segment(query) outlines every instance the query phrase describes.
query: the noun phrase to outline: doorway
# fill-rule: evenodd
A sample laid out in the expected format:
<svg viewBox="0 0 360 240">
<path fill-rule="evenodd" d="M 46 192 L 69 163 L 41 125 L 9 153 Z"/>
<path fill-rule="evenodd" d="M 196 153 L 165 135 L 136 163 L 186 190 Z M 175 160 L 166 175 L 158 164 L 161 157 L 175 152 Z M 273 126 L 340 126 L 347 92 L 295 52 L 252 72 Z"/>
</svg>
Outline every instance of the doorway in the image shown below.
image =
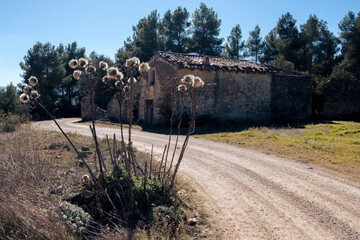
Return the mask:
<svg viewBox="0 0 360 240">
<path fill-rule="evenodd" d="M 153 124 L 153 100 L 146 100 L 146 104 L 145 117 L 145 122 L 149 124 Z"/>
</svg>

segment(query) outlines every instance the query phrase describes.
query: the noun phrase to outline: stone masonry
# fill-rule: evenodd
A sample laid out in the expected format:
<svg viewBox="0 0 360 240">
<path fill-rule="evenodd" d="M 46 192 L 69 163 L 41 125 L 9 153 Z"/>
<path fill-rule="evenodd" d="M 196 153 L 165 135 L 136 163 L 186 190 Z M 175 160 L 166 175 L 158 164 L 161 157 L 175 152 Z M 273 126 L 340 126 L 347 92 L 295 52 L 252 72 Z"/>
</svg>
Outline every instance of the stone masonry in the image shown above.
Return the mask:
<svg viewBox="0 0 360 240">
<path fill-rule="evenodd" d="M 311 117 L 312 80 L 309 76 L 293 72 L 286 71 L 272 67 L 260 65 L 249 61 L 228 59 L 217 57 L 158 52 L 149 62 L 151 68 L 147 79 L 141 81 L 141 90 L 139 102 L 139 120 L 150 123 L 163 123 L 169 120 L 165 110 L 170 108 L 169 93 L 171 88 L 176 87 L 183 76 L 189 74 L 201 77 L 206 84 L 213 83 L 210 96 L 206 102 L 205 107 L 199 116 L 220 121 L 251 122 L 265 122 L 276 120 L 306 119 Z"/>
</svg>

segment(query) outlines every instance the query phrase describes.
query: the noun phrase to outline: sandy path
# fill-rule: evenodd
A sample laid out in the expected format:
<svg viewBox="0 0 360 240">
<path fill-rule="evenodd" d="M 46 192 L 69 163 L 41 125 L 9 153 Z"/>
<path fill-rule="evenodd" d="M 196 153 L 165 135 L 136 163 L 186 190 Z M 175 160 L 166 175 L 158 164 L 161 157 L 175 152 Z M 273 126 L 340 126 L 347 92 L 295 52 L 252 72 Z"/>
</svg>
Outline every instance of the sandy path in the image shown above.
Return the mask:
<svg viewBox="0 0 360 240">
<path fill-rule="evenodd" d="M 196 194 L 207 211 L 211 228 L 210 233 L 214 238 L 229 239 L 312 239 L 316 240 L 325 239 L 360 239 L 360 185 L 311 168 L 306 165 L 290 160 L 260 153 L 238 147 L 206 140 L 192 138 L 188 147 L 182 164 L 180 168 L 180 174 L 197 190 Z M 160 156 L 168 139 L 166 135 L 137 131 L 133 131 L 134 146 L 143 151 L 149 151 L 153 143 L 155 155 Z M 89 127 L 85 126 L 72 124 L 79 119 L 60 119 L 59 122 L 65 131 L 70 131 L 85 135 L 90 135 Z M 55 130 L 55 124 L 48 121 L 34 123 L 32 127 L 49 130 Z M 112 135 L 116 129 L 98 128 L 98 136 Z"/>
</svg>

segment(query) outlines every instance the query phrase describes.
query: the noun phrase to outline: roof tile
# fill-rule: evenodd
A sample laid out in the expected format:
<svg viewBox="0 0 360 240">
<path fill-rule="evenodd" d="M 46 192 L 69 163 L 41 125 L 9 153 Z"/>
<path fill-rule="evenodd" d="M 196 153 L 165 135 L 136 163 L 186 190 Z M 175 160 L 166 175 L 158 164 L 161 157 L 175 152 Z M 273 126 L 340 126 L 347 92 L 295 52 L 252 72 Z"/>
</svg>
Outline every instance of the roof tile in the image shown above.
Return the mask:
<svg viewBox="0 0 360 240">
<path fill-rule="evenodd" d="M 166 61 L 174 64 L 181 68 L 196 69 L 209 69 L 218 70 L 220 69 L 226 71 L 238 71 L 250 73 L 273 73 L 278 72 L 273 67 L 263 66 L 259 64 L 250 61 L 244 60 L 240 60 L 211 56 L 192 55 L 188 54 L 178 53 L 156 52 L 158 53 L 156 54 Z M 210 62 L 206 64 L 205 59 L 207 56 Z"/>
</svg>

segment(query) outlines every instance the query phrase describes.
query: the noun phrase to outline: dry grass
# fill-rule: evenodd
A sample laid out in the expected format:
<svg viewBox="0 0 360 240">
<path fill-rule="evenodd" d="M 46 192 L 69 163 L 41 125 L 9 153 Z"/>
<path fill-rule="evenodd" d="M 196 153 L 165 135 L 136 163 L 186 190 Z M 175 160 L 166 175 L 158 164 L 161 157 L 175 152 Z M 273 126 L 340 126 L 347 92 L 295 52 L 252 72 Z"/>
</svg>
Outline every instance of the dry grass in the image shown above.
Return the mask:
<svg viewBox="0 0 360 240">
<path fill-rule="evenodd" d="M 40 147 L 34 140 L 37 136 L 28 131 L 23 131 L 7 134 L 0 134 L 0 149 L 1 149 L 0 162 L 0 239 L 71 239 L 58 215 L 57 210 L 60 199 L 54 195 L 47 194 L 48 173 L 47 169 L 51 159 L 49 154 L 42 154 L 37 151 Z"/>
<path fill-rule="evenodd" d="M 76 157 L 76 153 L 70 149 L 65 139 L 57 132 L 30 131 L 23 129 L 17 132 L 0 134 L 0 239 L 79 239 L 68 228 L 62 218 L 59 209 L 61 201 L 79 192 L 82 187 L 81 176 L 87 172 Z M 96 238 L 101 239 L 124 239 L 127 234 L 125 230 L 119 226 L 111 229 L 103 228 Z M 89 147 L 91 152 L 95 148 L 92 138 L 68 133 L 78 148 L 85 146 Z M 154 226 L 150 233 L 151 238 L 158 236 L 166 237 L 167 231 L 162 232 L 163 227 L 160 222 L 158 226 Z M 198 232 L 197 227 L 186 226 L 186 222 L 183 222 L 184 230 L 182 236 L 188 238 Z M 151 158 L 148 154 L 136 151 L 136 156 L 141 166 Z M 134 239 L 146 239 L 150 236 L 148 231 L 140 230 L 134 234 Z M 191 216 L 196 209 L 192 207 L 189 199 L 185 197 L 187 215 Z M 90 166 L 96 171 L 94 155 L 90 154 L 86 158 Z M 104 139 L 101 143 L 103 152 L 107 153 Z M 156 162 L 154 167 L 156 172 Z"/>
<path fill-rule="evenodd" d="M 355 181 L 360 182 L 360 123 L 348 121 L 335 121 L 329 123 L 309 124 L 299 127 L 274 128 L 262 127 L 252 128 L 237 132 L 225 132 L 209 134 L 195 135 L 199 137 L 211 140 L 225 142 L 265 153 L 296 160 L 349 179 Z"/>
</svg>

